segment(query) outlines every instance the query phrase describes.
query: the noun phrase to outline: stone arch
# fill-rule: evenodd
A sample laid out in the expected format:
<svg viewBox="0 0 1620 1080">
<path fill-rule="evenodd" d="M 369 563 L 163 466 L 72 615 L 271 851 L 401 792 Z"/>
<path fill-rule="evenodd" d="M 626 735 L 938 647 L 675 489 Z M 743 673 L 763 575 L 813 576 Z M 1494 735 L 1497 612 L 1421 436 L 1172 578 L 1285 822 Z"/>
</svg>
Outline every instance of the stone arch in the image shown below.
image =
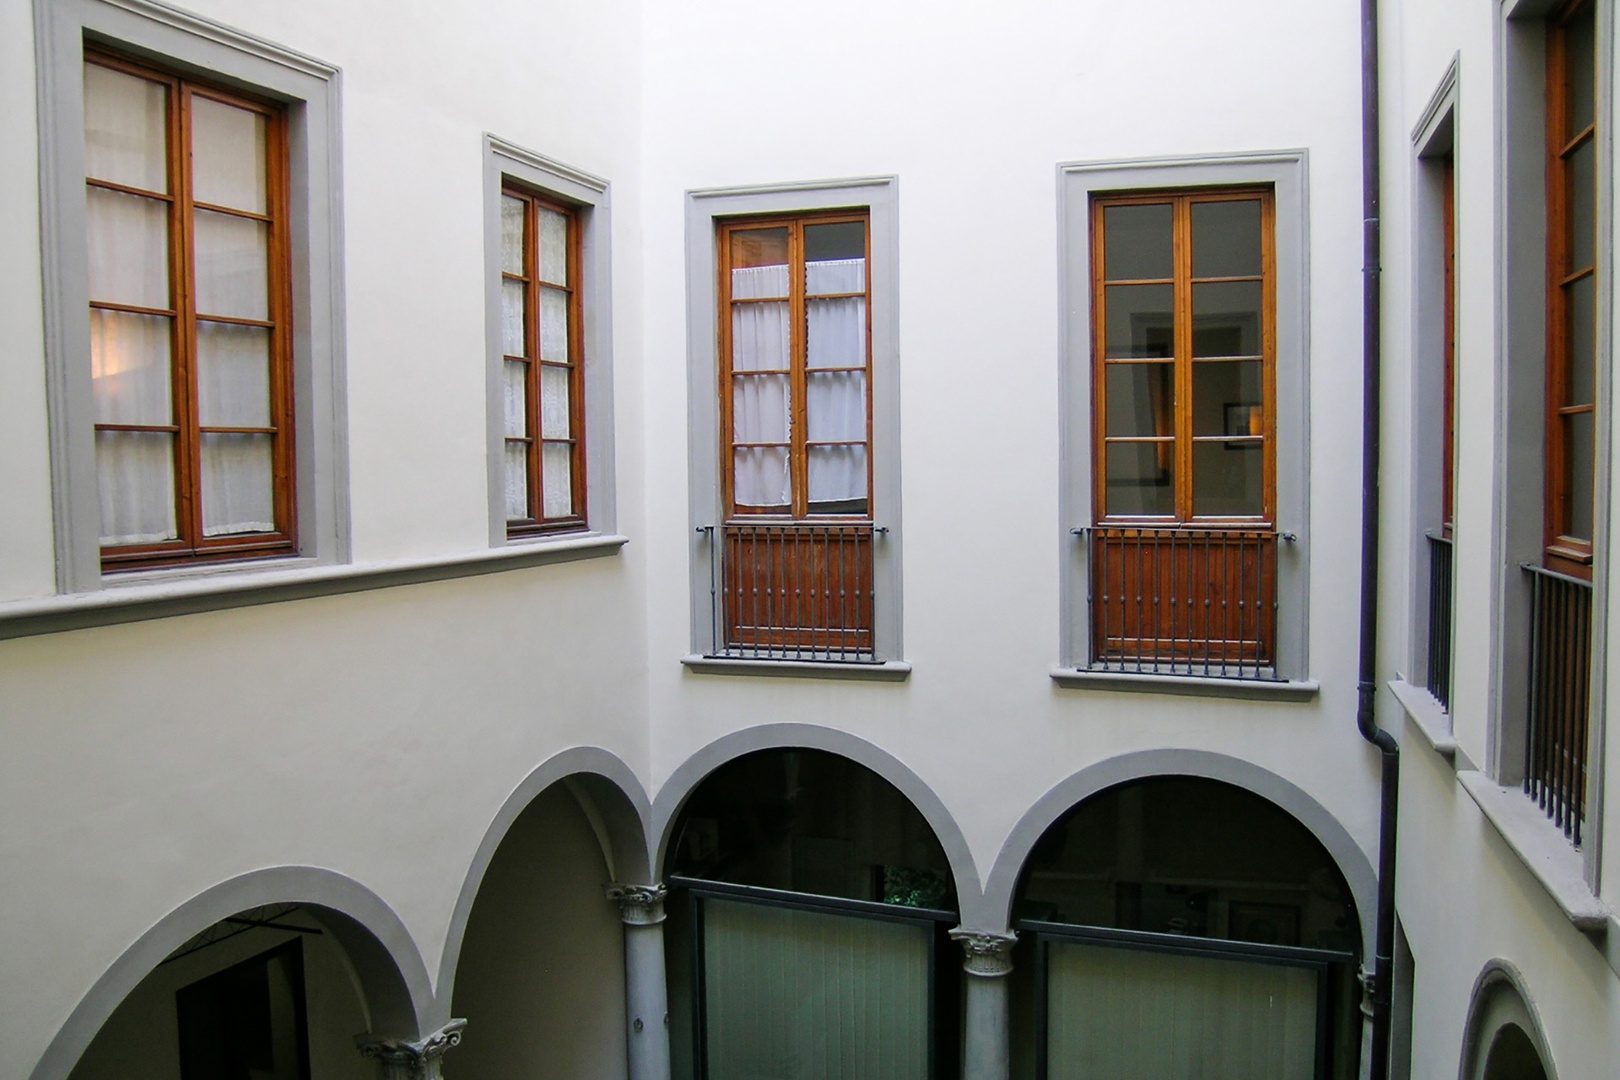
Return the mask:
<svg viewBox="0 0 1620 1080">
<path fill-rule="evenodd" d="M 507 798 L 488 827 L 469 867 L 448 926 L 437 984 L 438 1002 L 448 1011 L 469 918 L 481 884 L 500 845 L 524 809 L 554 784 L 562 783 L 590 823 L 610 872 L 617 880 L 640 883 L 651 880 L 648 842 L 651 807 L 642 785 L 632 769 L 613 753 L 597 747 L 574 747 L 549 758 L 522 780 Z"/>
<path fill-rule="evenodd" d="M 278 866 L 253 871 L 209 888 L 165 915 L 117 958 L 87 992 L 54 1037 L 30 1075 L 30 1080 L 66 1080 L 91 1042 L 116 1009 L 164 959 L 198 932 L 241 911 L 279 903 L 298 903 L 320 923 L 344 949 L 358 984 L 371 1031 L 380 1036 L 415 1040 L 434 1029 L 437 1010 L 428 971 L 407 928 L 390 906 L 375 893 L 347 876 L 328 869 L 304 866 Z"/>
<path fill-rule="evenodd" d="M 963 925 L 975 926 L 981 910 L 983 896 L 976 867 L 964 835 L 942 800 L 919 776 L 898 759 L 869 741 L 841 730 L 800 723 L 765 724 L 726 735 L 697 750 L 666 779 L 653 802 L 650 835 L 657 837 L 654 864 L 662 875 L 674 825 L 682 806 L 707 776 L 723 764 L 757 750 L 801 748 L 827 751 L 862 765 L 895 787 L 918 810 L 935 834 L 950 865 Z"/>
<path fill-rule="evenodd" d="M 995 929 L 1008 927 L 1019 876 L 1036 842 L 1053 824 L 1078 805 L 1102 791 L 1128 781 L 1157 776 L 1187 776 L 1223 781 L 1267 799 L 1305 826 L 1322 845 L 1343 874 L 1355 900 L 1363 943 L 1375 940 L 1377 878 L 1371 861 L 1344 826 L 1308 793 L 1287 780 L 1249 761 L 1208 751 L 1188 749 L 1156 749 L 1122 755 L 1096 763 L 1058 783 L 1034 803 L 1011 830 L 988 877 L 984 897 L 985 910 Z"/>
<path fill-rule="evenodd" d="M 1522 975 L 1514 964 L 1502 959 L 1493 959 L 1485 965 L 1472 988 L 1468 1013 L 1464 1028 L 1459 1080 L 1478 1080 L 1486 1075 L 1491 1052 L 1500 1036 L 1510 1028 L 1517 1027 L 1528 1039 L 1548 1080 L 1557 1080 L 1557 1070 L 1544 1034 L 1544 1029 Z"/>
</svg>

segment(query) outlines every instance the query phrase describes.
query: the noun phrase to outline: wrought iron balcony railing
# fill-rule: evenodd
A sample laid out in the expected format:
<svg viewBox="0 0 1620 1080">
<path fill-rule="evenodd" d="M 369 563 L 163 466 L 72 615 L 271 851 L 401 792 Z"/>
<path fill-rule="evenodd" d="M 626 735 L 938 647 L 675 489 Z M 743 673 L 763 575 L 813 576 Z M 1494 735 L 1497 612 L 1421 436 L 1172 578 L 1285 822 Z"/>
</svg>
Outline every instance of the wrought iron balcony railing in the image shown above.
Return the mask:
<svg viewBox="0 0 1620 1080">
<path fill-rule="evenodd" d="M 1090 566 L 1091 664 L 1092 669 L 1276 681 L 1275 655 L 1277 616 L 1277 533 L 1271 531 L 1137 527 L 1096 527 L 1088 530 Z"/>
<path fill-rule="evenodd" d="M 873 555 L 874 526 L 870 523 L 818 524 L 792 522 L 767 524 L 729 524 L 704 530 L 711 538 L 711 605 L 714 630 L 712 657 L 756 659 L 795 659 L 846 662 L 877 662 L 873 630 L 875 599 Z"/>
<path fill-rule="evenodd" d="M 1537 566 L 1525 565 L 1531 586 L 1531 620 L 1524 790 L 1576 846 L 1580 846 L 1585 812 L 1590 685 L 1592 584 Z"/>
<path fill-rule="evenodd" d="M 1453 630 L 1453 542 L 1451 538 L 1432 532 L 1426 534 L 1429 559 L 1429 598 L 1428 607 L 1426 689 L 1446 710 L 1450 708 L 1452 634 Z"/>
</svg>

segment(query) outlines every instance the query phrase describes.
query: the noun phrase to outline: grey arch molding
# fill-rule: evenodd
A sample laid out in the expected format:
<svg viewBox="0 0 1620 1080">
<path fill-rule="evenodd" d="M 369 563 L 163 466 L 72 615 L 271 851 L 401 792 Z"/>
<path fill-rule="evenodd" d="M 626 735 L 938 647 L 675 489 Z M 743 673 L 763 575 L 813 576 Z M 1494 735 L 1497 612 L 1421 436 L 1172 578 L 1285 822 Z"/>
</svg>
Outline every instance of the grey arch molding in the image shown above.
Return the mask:
<svg viewBox="0 0 1620 1080">
<path fill-rule="evenodd" d="M 653 801 L 650 835 L 657 838 L 654 865 L 662 873 L 676 816 L 700 783 L 718 767 L 747 753 L 765 749 L 807 748 L 831 752 L 863 765 L 896 787 L 912 804 L 932 828 L 943 849 L 953 875 L 961 920 L 964 926 L 978 927 L 985 912 L 977 870 L 963 833 L 938 795 L 900 760 L 874 744 L 848 732 L 808 724 L 784 723 L 762 725 L 726 735 L 692 753 L 666 780 Z"/>
<path fill-rule="evenodd" d="M 604 861 L 619 881 L 638 883 L 651 882 L 648 841 L 652 807 L 636 773 L 615 754 L 599 747 L 574 747 L 549 758 L 522 780 L 506 799 L 488 827 L 468 869 L 450 919 L 440 964 L 434 1022 L 448 1022 L 460 953 L 472 907 L 484 877 L 500 845 L 520 814 L 541 794 L 557 783 L 567 782 L 572 796 L 579 802 L 603 846 Z"/>
<path fill-rule="evenodd" d="M 1547 1080 L 1557 1080 L 1558 1072 L 1544 1034 L 1544 1029 L 1522 975 L 1512 962 L 1498 958 L 1488 962 L 1476 979 L 1471 993 L 1467 1018 L 1465 1022 L 1458 1080 L 1473 1080 L 1481 1074 L 1497 1033 L 1509 1024 L 1517 1024 L 1531 1040 L 1546 1072 Z"/>
<path fill-rule="evenodd" d="M 992 926 L 1009 926 L 1017 881 L 1032 848 L 1048 828 L 1071 809 L 1101 791 L 1127 781 L 1159 776 L 1192 776 L 1228 782 L 1269 800 L 1303 824 L 1327 850 L 1349 885 L 1355 900 L 1364 944 L 1374 940 L 1377 876 L 1366 853 L 1337 819 L 1308 793 L 1280 776 L 1250 762 L 1214 752 L 1189 749 L 1157 749 L 1126 754 L 1091 765 L 1054 786 L 1031 807 L 1011 830 L 987 879 L 983 902 Z"/>
<path fill-rule="evenodd" d="M 430 1029 L 435 1003 L 427 969 L 405 924 L 387 903 L 363 885 L 333 870 L 304 866 L 278 866 L 254 871 L 213 886 L 165 915 L 122 954 L 93 985 L 63 1023 L 30 1074 L 30 1080 L 66 1080 L 86 1048 L 116 1008 L 166 956 L 202 929 L 242 910 L 277 903 L 298 902 L 327 929 L 347 953 L 363 991 L 373 1033 L 414 1040 Z"/>
</svg>

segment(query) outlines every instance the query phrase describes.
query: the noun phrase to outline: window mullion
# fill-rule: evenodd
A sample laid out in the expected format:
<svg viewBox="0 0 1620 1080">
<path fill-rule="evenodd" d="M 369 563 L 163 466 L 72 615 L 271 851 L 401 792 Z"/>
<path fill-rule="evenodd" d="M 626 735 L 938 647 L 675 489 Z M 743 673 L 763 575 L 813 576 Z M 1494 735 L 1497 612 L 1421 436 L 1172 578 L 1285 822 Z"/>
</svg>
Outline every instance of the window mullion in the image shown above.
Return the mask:
<svg viewBox="0 0 1620 1080">
<path fill-rule="evenodd" d="M 175 361 L 172 389 L 178 433 L 175 449 L 177 525 L 181 540 L 188 548 L 199 548 L 203 539 L 200 446 L 200 414 L 197 389 L 197 331 L 195 243 L 192 160 L 191 87 L 178 80 L 173 86 L 173 118 L 170 138 L 174 220 L 171 232 L 171 273 L 175 291 L 173 301 L 177 312 L 174 349 Z"/>
<path fill-rule="evenodd" d="M 527 467 L 530 479 L 529 492 L 529 518 L 537 522 L 543 518 L 545 477 L 541 464 L 543 455 L 540 425 L 541 409 L 540 313 L 541 293 L 539 282 L 539 209 L 532 197 L 525 195 L 523 199 L 524 209 L 524 270 L 525 278 L 524 349 L 527 357 L 525 389 L 526 403 Z"/>
<path fill-rule="evenodd" d="M 1179 522 L 1191 521 L 1193 514 L 1193 444 L 1192 440 L 1193 392 L 1193 348 L 1190 221 L 1191 203 L 1187 196 L 1174 199 L 1173 223 L 1174 291 L 1174 355 L 1176 395 L 1175 420 L 1176 474 L 1174 478 L 1176 515 Z"/>
<path fill-rule="evenodd" d="M 792 516 L 803 519 L 808 516 L 807 379 L 807 313 L 804 288 L 805 260 L 803 245 L 803 221 L 796 219 L 789 223 L 789 255 L 788 259 L 790 319 L 790 482 L 792 487 L 791 504 Z"/>
</svg>

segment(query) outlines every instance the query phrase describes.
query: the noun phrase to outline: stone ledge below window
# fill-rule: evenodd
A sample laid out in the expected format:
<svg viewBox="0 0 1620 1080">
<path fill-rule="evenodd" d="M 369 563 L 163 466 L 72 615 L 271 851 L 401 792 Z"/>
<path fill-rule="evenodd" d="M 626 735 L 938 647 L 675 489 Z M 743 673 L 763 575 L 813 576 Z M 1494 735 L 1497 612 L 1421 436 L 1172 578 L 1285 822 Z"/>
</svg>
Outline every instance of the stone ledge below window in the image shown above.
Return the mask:
<svg viewBox="0 0 1620 1080">
<path fill-rule="evenodd" d="M 907 681 L 912 665 L 903 661 L 887 661 L 872 663 L 861 663 L 803 660 L 726 658 L 692 654 L 682 658 L 681 663 L 693 673 L 714 675 L 804 678 L 838 680 L 887 682 Z"/>
<path fill-rule="evenodd" d="M 1480 771 L 1463 769 L 1455 773 L 1458 781 L 1479 807 L 1482 813 L 1576 928 L 1594 937 L 1606 935 L 1611 918 L 1608 909 L 1591 891 L 1584 878 L 1582 856 L 1519 788 L 1500 786 Z"/>
<path fill-rule="evenodd" d="M 1061 687 L 1071 688 L 1271 701 L 1310 701 L 1319 695 L 1320 684 L 1316 681 L 1249 680 L 1147 672 L 1138 673 L 1060 667 L 1050 670 L 1050 678 Z"/>
<path fill-rule="evenodd" d="M 629 539 L 617 534 L 587 534 L 511 544 L 500 548 L 436 557 L 321 566 L 302 559 L 246 564 L 225 564 L 181 576 L 159 571 L 122 580 L 110 579 L 101 590 L 39 599 L 0 603 L 0 640 L 204 612 L 488 574 L 547 564 L 614 555 Z"/>
<path fill-rule="evenodd" d="M 1437 753 L 1449 761 L 1455 761 L 1458 753 L 1458 745 L 1453 733 L 1451 716 L 1426 689 L 1397 678 L 1388 682 L 1388 687 L 1429 746 Z"/>
</svg>

